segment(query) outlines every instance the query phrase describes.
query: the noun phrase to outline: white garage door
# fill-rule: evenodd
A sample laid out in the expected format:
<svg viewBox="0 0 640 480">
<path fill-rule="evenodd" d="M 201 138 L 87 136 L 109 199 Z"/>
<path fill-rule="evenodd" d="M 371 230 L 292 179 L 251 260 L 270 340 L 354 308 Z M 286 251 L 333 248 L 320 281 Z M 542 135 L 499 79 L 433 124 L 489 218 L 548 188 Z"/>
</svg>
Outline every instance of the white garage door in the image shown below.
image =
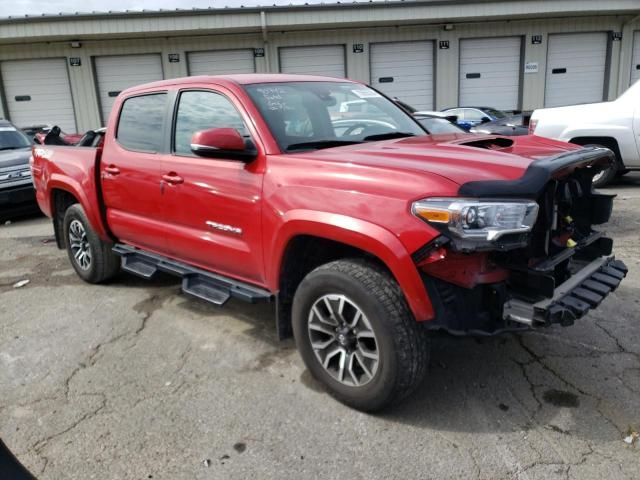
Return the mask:
<svg viewBox="0 0 640 480">
<path fill-rule="evenodd" d="M 106 123 L 115 99 L 121 91 L 133 86 L 164 79 L 160 54 L 145 54 L 138 55 L 95 57 L 95 68 L 103 123 Z"/>
<path fill-rule="evenodd" d="M 507 37 L 506 38 L 464 39 L 460 41 L 460 65 L 459 102 L 460 106 L 486 106 L 504 110 L 514 110 L 519 108 L 522 37 Z"/>
<path fill-rule="evenodd" d="M 549 35 L 546 73 L 545 106 L 550 107 L 603 101 L 604 92 L 605 70 L 607 51 L 607 33 L 559 34 Z"/>
<path fill-rule="evenodd" d="M 411 42 L 377 43 L 371 45 L 370 58 L 371 85 L 388 95 L 399 99 L 420 110 L 433 110 L 433 41 L 417 41 Z"/>
<path fill-rule="evenodd" d="M 283 73 L 298 74 L 321 75 L 342 78 L 346 76 L 345 61 L 345 53 L 343 45 L 331 45 L 327 46 L 295 47 L 283 47 L 279 49 L 280 59 L 280 71 Z"/>
<path fill-rule="evenodd" d="M 633 45 L 633 49 L 631 71 L 631 80 L 630 84 L 632 84 L 639 80 L 640 80 L 640 31 L 634 32 Z"/>
<path fill-rule="evenodd" d="M 12 122 L 19 127 L 41 124 L 57 125 L 65 132 L 76 132 L 76 125 L 68 73 L 66 59 L 39 59 L 33 60 L 5 61 L 0 64 L 8 113 Z"/>
<path fill-rule="evenodd" d="M 189 75 L 218 75 L 231 74 L 254 73 L 255 69 L 253 50 L 249 49 L 242 49 L 240 50 L 229 50 L 198 52 L 192 52 L 187 55 L 188 63 Z"/>
</svg>

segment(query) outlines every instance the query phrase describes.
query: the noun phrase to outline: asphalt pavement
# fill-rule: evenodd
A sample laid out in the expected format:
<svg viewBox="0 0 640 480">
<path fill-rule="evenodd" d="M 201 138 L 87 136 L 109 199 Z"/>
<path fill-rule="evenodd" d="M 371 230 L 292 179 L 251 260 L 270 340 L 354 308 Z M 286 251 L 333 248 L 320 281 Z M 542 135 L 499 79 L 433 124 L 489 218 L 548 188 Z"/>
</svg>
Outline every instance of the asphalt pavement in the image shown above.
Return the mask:
<svg viewBox="0 0 640 480">
<path fill-rule="evenodd" d="M 95 286 L 82 283 L 70 266 L 65 252 L 55 248 L 50 221 L 42 217 L 15 220 L 0 227 L 0 438 L 39 479 L 438 479 L 637 479 L 640 468 L 640 444 L 633 446 L 623 440 L 640 427 L 640 178 L 639 174 L 626 176 L 606 191 L 617 194 L 613 219 L 606 229 L 615 239 L 615 254 L 626 262 L 631 271 L 619 289 L 596 310 L 573 326 L 491 338 L 457 338 L 439 334 L 434 339 L 431 365 L 426 381 L 412 397 L 387 413 L 370 415 L 351 410 L 330 398 L 305 370 L 292 341 L 276 340 L 273 307 L 232 302 L 220 309 L 183 295 L 175 278 L 164 277 L 148 282 L 123 273 L 109 285 Z M 20 280 L 30 280 L 24 287 L 13 287 Z"/>
</svg>

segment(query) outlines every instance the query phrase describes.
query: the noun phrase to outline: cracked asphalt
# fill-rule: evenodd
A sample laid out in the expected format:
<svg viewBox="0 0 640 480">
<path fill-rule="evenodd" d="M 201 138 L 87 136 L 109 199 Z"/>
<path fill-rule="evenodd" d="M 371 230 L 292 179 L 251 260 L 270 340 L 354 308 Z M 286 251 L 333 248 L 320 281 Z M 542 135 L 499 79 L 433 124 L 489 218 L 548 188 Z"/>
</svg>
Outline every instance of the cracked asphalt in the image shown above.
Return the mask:
<svg viewBox="0 0 640 480">
<path fill-rule="evenodd" d="M 0 438 L 39 479 L 195 479 L 298 478 L 545 479 L 638 479 L 640 448 L 622 442 L 629 429 L 640 429 L 640 174 L 626 176 L 607 191 L 618 194 L 608 232 L 614 236 L 616 253 L 631 269 L 626 281 L 600 307 L 574 326 L 492 338 L 434 337 L 429 377 L 412 397 L 388 413 L 373 416 L 353 411 L 332 400 L 305 370 L 291 341 L 276 341 L 272 307 L 231 303 L 220 309 L 183 296 L 175 279 L 165 276 L 149 283 L 124 274 L 106 287 L 84 284 L 69 266 L 65 252 L 56 249 L 47 218 L 22 219 L 0 227 Z M 31 282 L 18 290 L 11 285 L 25 278 Z"/>
</svg>

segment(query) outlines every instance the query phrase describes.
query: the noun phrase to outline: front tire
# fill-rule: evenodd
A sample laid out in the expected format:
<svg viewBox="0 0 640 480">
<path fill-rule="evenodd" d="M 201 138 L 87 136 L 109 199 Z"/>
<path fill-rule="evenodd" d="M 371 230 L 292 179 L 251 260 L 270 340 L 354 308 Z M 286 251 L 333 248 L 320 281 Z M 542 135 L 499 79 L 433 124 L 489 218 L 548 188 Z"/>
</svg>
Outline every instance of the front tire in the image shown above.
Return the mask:
<svg viewBox="0 0 640 480">
<path fill-rule="evenodd" d="M 420 384 L 427 370 L 429 354 L 429 344 L 424 330 L 415 320 L 396 281 L 382 268 L 370 262 L 358 259 L 335 261 L 319 267 L 307 275 L 300 284 L 294 297 L 292 312 L 293 331 L 298 349 L 307 367 L 315 378 L 323 383 L 331 394 L 343 403 L 362 411 L 378 411 L 407 396 Z"/>
<path fill-rule="evenodd" d="M 112 250 L 112 244 L 101 240 L 92 228 L 81 205 L 75 204 L 67 209 L 64 216 L 63 229 L 66 246 L 69 259 L 77 274 L 86 282 L 95 284 L 104 282 L 110 279 L 118 273 L 120 268 L 120 258 Z"/>
<path fill-rule="evenodd" d="M 612 150 L 616 157 L 614 163 L 609 167 L 594 175 L 592 182 L 593 187 L 598 188 L 603 188 L 613 181 L 619 174 L 622 170 L 618 149 L 608 145 L 598 144 L 588 144 L 583 146 L 606 148 Z"/>
<path fill-rule="evenodd" d="M 618 170 L 619 165 L 617 161 L 609 167 L 594 175 L 592 182 L 593 187 L 598 188 L 604 187 L 613 181 L 618 175 Z"/>
</svg>

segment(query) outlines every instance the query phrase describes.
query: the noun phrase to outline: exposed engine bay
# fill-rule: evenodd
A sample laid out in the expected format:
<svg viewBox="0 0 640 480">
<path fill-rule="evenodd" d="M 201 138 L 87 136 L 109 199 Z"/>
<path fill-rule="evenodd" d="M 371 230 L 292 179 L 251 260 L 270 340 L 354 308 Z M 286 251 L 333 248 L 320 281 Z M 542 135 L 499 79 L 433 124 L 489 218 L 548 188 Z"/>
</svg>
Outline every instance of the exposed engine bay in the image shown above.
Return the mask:
<svg viewBox="0 0 640 480">
<path fill-rule="evenodd" d="M 600 193 L 592 188 L 592 177 L 608 164 L 607 149 L 585 149 L 532 163 L 524 178 L 511 182 L 479 182 L 475 185 L 463 185 L 460 192 L 467 197 L 503 198 L 508 192 L 510 197 L 535 198 L 539 208 L 537 218 L 530 232 L 505 235 L 496 242 L 493 249 L 486 248 L 472 252 L 466 244 L 442 236 L 428 248 L 414 253 L 414 259 L 424 273 L 425 284 L 436 307 L 437 317 L 430 327 L 442 328 L 455 333 L 495 334 L 503 331 L 555 324 L 570 325 L 600 303 L 606 295 L 616 288 L 627 272 L 626 266 L 611 256 L 613 240 L 594 228 L 609 221 L 615 195 Z M 442 269 L 434 259 L 434 249 L 451 264 L 449 269 Z"/>
</svg>

